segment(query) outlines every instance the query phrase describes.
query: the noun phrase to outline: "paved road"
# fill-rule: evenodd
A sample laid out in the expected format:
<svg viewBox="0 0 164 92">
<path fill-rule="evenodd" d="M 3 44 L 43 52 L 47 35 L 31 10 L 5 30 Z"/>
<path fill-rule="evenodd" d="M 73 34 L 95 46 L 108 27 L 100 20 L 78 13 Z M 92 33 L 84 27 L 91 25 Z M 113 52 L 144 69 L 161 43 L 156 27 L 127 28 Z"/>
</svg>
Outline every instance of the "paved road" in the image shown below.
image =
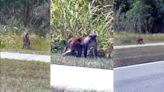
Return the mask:
<svg viewBox="0 0 164 92">
<path fill-rule="evenodd" d="M 164 61 L 158 61 L 160 62 L 142 64 L 138 65 L 129 66 L 116 68 L 114 71 L 114 87 L 115 92 L 163 92 L 164 90 Z M 55 65 L 51 65 L 51 86 L 54 87 L 64 87 L 68 89 L 76 88 L 83 89 L 94 89 L 100 91 L 113 92 L 113 71 L 111 70 L 94 69 L 88 68 L 77 67 L 69 66 Z M 4 52 L 0 52 L 0 58 L 5 58 L 23 60 L 33 60 L 37 61 L 50 62 L 50 56 L 46 55 L 36 55 L 15 53 Z"/>
<path fill-rule="evenodd" d="M 78 92 L 82 90 L 87 90 L 91 89 L 95 90 L 99 92 L 113 92 L 113 71 L 111 70 L 96 69 L 80 67 L 67 66 L 59 65 L 51 65 L 51 87 L 57 87 L 66 89 L 70 90 L 79 90 L 75 92 Z M 75 91 L 71 91 L 73 92 Z"/>
<path fill-rule="evenodd" d="M 5 59 L 5 58 L 8 59 L 13 59 L 20 60 L 33 61 L 37 61 L 46 62 L 50 62 L 50 55 L 43 55 L 29 54 L 18 53 L 10 52 L 0 52 L 0 58 Z"/>
<path fill-rule="evenodd" d="M 164 61 L 158 61 L 160 62 L 149 63 L 145 64 L 135 65 L 123 67 L 118 68 L 114 69 L 114 87 L 115 92 L 164 92 Z"/>
</svg>

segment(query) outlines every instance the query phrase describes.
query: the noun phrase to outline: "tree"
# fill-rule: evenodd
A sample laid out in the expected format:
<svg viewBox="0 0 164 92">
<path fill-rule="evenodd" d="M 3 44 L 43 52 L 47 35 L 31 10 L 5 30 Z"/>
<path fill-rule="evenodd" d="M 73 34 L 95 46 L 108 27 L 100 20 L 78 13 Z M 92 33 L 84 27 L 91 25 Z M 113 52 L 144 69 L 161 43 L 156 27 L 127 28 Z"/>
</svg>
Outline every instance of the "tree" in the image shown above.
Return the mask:
<svg viewBox="0 0 164 92">
<path fill-rule="evenodd" d="M 119 11 L 119 16 L 117 16 L 118 20 L 117 23 L 114 25 L 118 25 L 117 26 L 121 24 L 121 22 L 125 22 L 124 25 L 122 23 L 121 27 L 122 25 L 124 29 L 124 31 L 136 32 L 141 33 L 156 33 L 163 32 L 164 29 L 162 25 L 164 25 L 164 20 L 162 16 L 164 16 L 164 4 L 163 0 L 133 0 L 131 3 L 130 0 L 126 0 L 126 2 L 123 1 L 125 0 L 119 1 L 121 0 L 116 0 L 117 3 L 115 5 L 115 11 L 116 15 Z M 129 7 L 130 8 L 125 8 L 125 7 Z M 121 20 L 119 20 L 119 19 L 123 19 Z M 117 29 L 119 29 L 118 27 Z"/>
</svg>

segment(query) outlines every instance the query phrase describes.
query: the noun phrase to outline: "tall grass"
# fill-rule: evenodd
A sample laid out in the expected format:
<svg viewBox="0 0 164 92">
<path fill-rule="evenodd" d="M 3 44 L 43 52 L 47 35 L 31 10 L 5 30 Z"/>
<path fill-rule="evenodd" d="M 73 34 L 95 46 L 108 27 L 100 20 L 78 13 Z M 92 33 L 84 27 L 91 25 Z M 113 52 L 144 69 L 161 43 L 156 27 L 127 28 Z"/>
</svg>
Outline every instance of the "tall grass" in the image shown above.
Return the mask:
<svg viewBox="0 0 164 92">
<path fill-rule="evenodd" d="M 69 37 L 74 36 L 85 36 L 91 33 L 95 34 L 97 35 L 98 43 L 98 50 L 104 50 L 104 51 L 109 47 L 110 43 L 111 43 L 110 38 L 112 38 L 111 33 L 111 28 L 113 16 L 112 5 L 112 0 L 103 4 L 102 5 L 102 1 L 96 0 L 92 0 L 92 2 L 89 0 L 53 0 L 51 7 L 51 31 L 53 36 L 52 37 L 52 43 L 53 45 L 57 45 L 63 49 L 65 45 L 64 43 Z"/>
<path fill-rule="evenodd" d="M 146 43 L 153 43 L 160 42 L 164 42 L 164 34 L 139 34 L 135 33 L 121 32 L 117 32 L 119 33 L 115 32 L 114 35 L 114 41 L 115 45 L 124 45 L 133 44 L 137 44 L 137 42 L 136 42 L 138 38 L 143 38 L 145 44 Z"/>
<path fill-rule="evenodd" d="M 41 29 L 44 31 L 42 31 L 36 28 L 31 28 L 30 26 L 26 26 L 26 28 L 20 21 L 20 19 L 17 19 L 17 18 L 13 16 L 14 17 L 9 18 L 7 22 L 7 25 L 4 25 L 0 23 L 0 48 L 1 50 L 14 51 L 29 52 L 36 53 L 34 52 L 40 53 L 44 53 L 42 54 L 47 53 L 45 54 L 50 53 L 50 38 L 48 34 L 49 30 L 45 29 Z M 23 45 L 23 41 L 22 43 L 23 37 L 23 33 L 26 31 L 30 31 L 30 35 L 29 35 L 31 43 L 31 50 L 28 50 L 22 49 Z M 47 32 L 42 32 L 45 31 Z"/>
<path fill-rule="evenodd" d="M 22 51 L 31 52 L 35 52 L 35 51 L 39 53 L 50 53 L 50 40 L 47 38 L 40 37 L 34 34 L 30 34 L 31 50 L 22 49 L 23 44 L 22 40 L 23 36 L 21 33 L 17 34 L 13 33 L 15 34 L 6 34 L 0 35 L 0 43 L 1 41 L 0 48 L 1 50 L 14 51 Z"/>
</svg>

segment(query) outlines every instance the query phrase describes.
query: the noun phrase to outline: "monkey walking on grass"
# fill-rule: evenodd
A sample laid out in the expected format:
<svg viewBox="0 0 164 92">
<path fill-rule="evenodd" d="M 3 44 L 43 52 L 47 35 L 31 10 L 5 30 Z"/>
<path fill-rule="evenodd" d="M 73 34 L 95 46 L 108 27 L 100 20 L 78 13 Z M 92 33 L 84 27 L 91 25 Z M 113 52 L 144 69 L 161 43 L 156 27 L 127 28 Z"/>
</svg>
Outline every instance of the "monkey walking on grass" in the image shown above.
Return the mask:
<svg viewBox="0 0 164 92">
<path fill-rule="evenodd" d="M 64 56 L 69 55 L 74 55 L 78 57 L 81 57 L 82 53 L 83 52 L 84 52 L 84 56 L 86 59 L 87 55 L 87 52 L 89 48 L 93 47 L 93 53 L 95 58 L 97 58 L 97 39 L 96 38 L 97 36 L 93 34 L 91 34 L 85 37 L 73 37 L 68 40 L 66 47 L 62 55 Z"/>
<path fill-rule="evenodd" d="M 137 44 L 144 44 L 143 37 L 142 39 L 141 37 L 137 39 Z"/>
</svg>

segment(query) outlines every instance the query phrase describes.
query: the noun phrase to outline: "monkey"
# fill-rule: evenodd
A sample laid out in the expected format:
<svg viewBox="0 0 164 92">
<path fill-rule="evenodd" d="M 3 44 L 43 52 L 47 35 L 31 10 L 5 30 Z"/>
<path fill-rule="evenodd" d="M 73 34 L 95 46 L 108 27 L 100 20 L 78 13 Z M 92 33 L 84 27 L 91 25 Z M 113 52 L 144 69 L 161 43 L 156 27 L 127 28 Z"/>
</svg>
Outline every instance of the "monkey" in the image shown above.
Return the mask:
<svg viewBox="0 0 164 92">
<path fill-rule="evenodd" d="M 23 49 L 26 48 L 26 49 L 30 49 L 30 45 L 29 32 L 28 31 L 24 33 L 23 38 Z"/>
<path fill-rule="evenodd" d="M 84 56 L 86 59 L 87 55 L 87 52 L 89 48 L 93 47 L 93 51 L 94 57 L 98 58 L 97 57 L 97 38 L 96 40 L 97 36 L 98 35 L 90 34 L 89 36 L 85 37 L 84 36 L 82 40 L 81 38 L 81 44 L 83 48 L 84 52 Z"/>
<path fill-rule="evenodd" d="M 138 38 L 137 40 L 137 44 L 144 44 L 143 38 Z"/>
<path fill-rule="evenodd" d="M 81 40 L 80 42 L 81 37 L 73 37 L 71 38 L 67 41 L 67 42 L 66 46 L 64 50 L 64 53 L 62 54 L 63 56 L 70 55 L 74 56 L 74 55 L 78 57 L 81 57 L 82 51 L 82 45 L 80 44 Z"/>
<path fill-rule="evenodd" d="M 89 48 L 93 47 L 93 51 L 94 57 L 98 58 L 97 57 L 97 38 L 96 40 L 97 36 L 98 35 L 91 34 L 85 37 L 78 37 L 74 38 L 74 37 L 69 39 L 67 43 L 66 47 L 64 51 L 63 56 L 68 55 L 66 54 L 76 55 L 80 57 L 81 57 L 83 51 L 85 59 L 87 56 L 87 52 Z"/>
</svg>

